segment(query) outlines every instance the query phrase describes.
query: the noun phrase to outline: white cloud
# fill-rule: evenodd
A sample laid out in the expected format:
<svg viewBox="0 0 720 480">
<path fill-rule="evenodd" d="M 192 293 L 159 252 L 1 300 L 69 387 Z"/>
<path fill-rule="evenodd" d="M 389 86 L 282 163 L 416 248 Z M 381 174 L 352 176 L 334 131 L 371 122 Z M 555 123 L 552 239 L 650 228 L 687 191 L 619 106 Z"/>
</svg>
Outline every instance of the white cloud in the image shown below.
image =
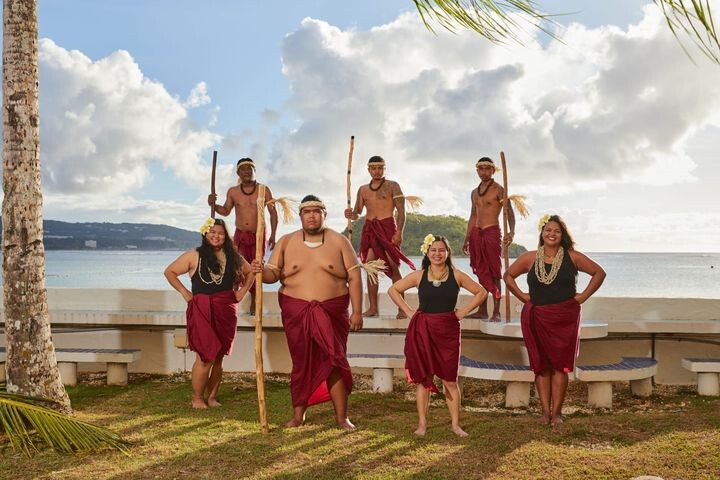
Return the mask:
<svg viewBox="0 0 720 480">
<path fill-rule="evenodd" d="M 340 29 L 319 20 L 305 19 L 297 30 L 286 37 L 283 47 L 283 69 L 293 93 L 286 107 L 298 117 L 294 128 L 278 138 L 267 155 L 275 191 L 297 194 L 321 192 L 331 209 L 331 219 L 338 228 L 344 224 L 339 214 L 344 205 L 344 182 L 349 135 L 357 135 L 353 188 L 367 181 L 364 164 L 369 156 L 381 153 L 389 163 L 388 177 L 398 179 L 407 193 L 425 195 L 425 212 L 438 211 L 468 216 L 470 191 L 477 183 L 473 165 L 478 156 L 489 155 L 497 159 L 499 150 L 507 152 L 512 192 L 552 198 L 559 204 L 576 201 L 575 194 L 588 190 L 600 192 L 615 185 L 632 184 L 658 186 L 694 182 L 697 163 L 688 153 L 689 140 L 697 130 L 715 121 L 720 103 L 720 69 L 703 58 L 696 58 L 697 66 L 690 62 L 668 30 L 657 8 L 649 5 L 641 22 L 625 31 L 615 27 L 589 28 L 576 24 L 563 31 L 564 44 L 552 40 L 545 47 L 532 40 L 526 47 L 493 45 L 471 33 L 430 35 L 415 15 L 405 14 L 392 23 L 366 31 Z"/>
<path fill-rule="evenodd" d="M 207 86 L 205 82 L 200 82 L 192 89 L 188 97 L 183 104 L 184 107 L 189 108 L 194 108 L 208 104 L 212 101 L 207 91 Z"/>
<path fill-rule="evenodd" d="M 67 194 L 93 194 L 104 197 L 118 196 L 143 186 L 149 180 L 151 163 L 157 162 L 191 185 L 196 185 L 209 176 L 200 159 L 200 154 L 219 140 L 219 135 L 194 124 L 188 118 L 186 108 L 158 82 L 147 78 L 127 51 L 117 51 L 105 58 L 94 61 L 78 51 L 68 51 L 48 39 L 41 39 L 39 46 L 39 57 L 41 88 L 41 152 L 43 168 L 43 186 L 47 192 Z M 199 83 L 189 95 L 188 105 L 198 106 L 209 100 L 204 83 Z"/>
</svg>

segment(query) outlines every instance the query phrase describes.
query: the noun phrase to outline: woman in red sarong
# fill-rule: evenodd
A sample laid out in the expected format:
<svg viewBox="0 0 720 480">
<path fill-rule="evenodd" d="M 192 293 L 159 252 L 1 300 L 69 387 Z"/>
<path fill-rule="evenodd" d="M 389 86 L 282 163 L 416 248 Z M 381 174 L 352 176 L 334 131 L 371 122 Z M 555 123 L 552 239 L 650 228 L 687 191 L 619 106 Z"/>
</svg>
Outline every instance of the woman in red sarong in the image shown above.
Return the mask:
<svg viewBox="0 0 720 480">
<path fill-rule="evenodd" d="M 578 353 L 580 317 L 580 307 L 602 284 L 606 274 L 599 265 L 583 254 L 574 249 L 574 242 L 563 220 L 557 215 L 546 215 L 540 219 L 538 227 L 540 232 L 538 249 L 523 254 L 509 267 L 504 276 L 507 287 L 524 305 L 521 317 L 521 325 L 531 367 L 535 374 L 535 383 L 542 410 L 541 422 L 555 426 L 563 422 L 561 414 L 568 383 L 568 373 L 574 370 L 574 363 Z M 583 292 L 577 294 L 576 287 L 578 270 L 591 275 L 590 282 Z M 527 274 L 529 293 L 522 292 L 514 279 L 523 274 Z"/>
<path fill-rule="evenodd" d="M 201 409 L 221 406 L 217 399 L 218 390 L 221 379 L 223 357 L 231 353 L 236 331 L 238 302 L 243 298 L 253 284 L 254 276 L 249 274 L 260 271 L 260 260 L 255 260 L 251 265 L 239 255 L 226 229 L 225 222 L 220 219 L 208 219 L 201 229 L 202 243 L 200 247 L 183 253 L 167 267 L 164 273 L 169 283 L 188 302 L 186 314 L 188 343 L 191 350 L 196 352 L 196 358 L 192 368 L 192 407 Z M 186 273 L 190 276 L 192 291 L 188 290 L 178 277 Z M 204 395 L 207 391 L 207 403 Z"/>
<path fill-rule="evenodd" d="M 422 269 L 411 273 L 391 286 L 388 293 L 393 302 L 411 318 L 405 340 L 406 373 L 409 381 L 416 384 L 416 402 L 419 419 L 418 426 L 414 433 L 419 436 L 425 435 L 427 428 L 427 415 L 429 404 L 430 392 L 438 392 L 433 381 L 435 375 L 443 381 L 446 402 L 450 411 L 452 431 L 462 438 L 468 434 L 460 427 L 460 398 L 457 381 L 460 353 L 460 321 L 483 302 L 487 296 L 486 290 L 463 272 L 453 267 L 450 247 L 446 238 L 429 234 L 420 249 L 423 253 Z M 419 307 L 416 312 L 406 303 L 402 295 L 405 291 L 414 287 L 418 288 Z M 464 308 L 456 309 L 458 294 L 461 287 L 475 295 Z"/>
</svg>

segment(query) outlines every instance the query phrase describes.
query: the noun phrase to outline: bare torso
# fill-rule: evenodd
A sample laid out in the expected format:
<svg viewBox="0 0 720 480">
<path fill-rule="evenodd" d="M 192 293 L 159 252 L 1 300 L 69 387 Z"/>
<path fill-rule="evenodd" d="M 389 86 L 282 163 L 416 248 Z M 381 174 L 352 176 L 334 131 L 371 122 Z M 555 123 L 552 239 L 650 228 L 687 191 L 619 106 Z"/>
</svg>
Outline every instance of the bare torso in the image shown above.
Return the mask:
<svg viewBox="0 0 720 480">
<path fill-rule="evenodd" d="M 235 215 L 235 225 L 238 230 L 245 231 L 256 231 L 257 225 L 257 201 L 258 189 L 257 187 L 236 185 L 228 190 L 228 198 L 233 204 Z M 266 199 L 269 197 L 266 194 Z"/>
<path fill-rule="evenodd" d="M 471 196 L 474 209 L 476 214 L 474 226 L 484 228 L 499 224 L 499 217 L 502 208 L 503 188 L 494 181 L 493 184 L 486 188 L 484 184 L 480 186 L 480 192 L 478 192 L 478 188 L 474 189 Z"/>
<path fill-rule="evenodd" d="M 303 231 L 301 230 L 289 234 L 278 243 L 279 255 L 277 266 L 281 268 L 281 292 L 292 297 L 307 300 L 325 301 L 348 293 L 348 275 L 346 269 L 346 262 L 351 266 L 354 259 L 343 259 L 343 243 L 347 240 L 334 230 L 325 229 L 323 244 L 315 248 L 311 248 L 303 243 Z M 306 235 L 306 239 L 313 242 L 322 240 L 322 233 L 312 236 Z"/>
<path fill-rule="evenodd" d="M 392 196 L 403 194 L 397 182 L 389 180 L 385 180 L 383 184 L 375 191 L 370 188 L 370 184 L 361 186 L 359 194 L 362 203 L 367 209 L 366 219 L 370 220 L 375 219 L 385 219 L 393 216 L 396 203 Z M 400 203 L 404 200 L 399 199 Z"/>
</svg>

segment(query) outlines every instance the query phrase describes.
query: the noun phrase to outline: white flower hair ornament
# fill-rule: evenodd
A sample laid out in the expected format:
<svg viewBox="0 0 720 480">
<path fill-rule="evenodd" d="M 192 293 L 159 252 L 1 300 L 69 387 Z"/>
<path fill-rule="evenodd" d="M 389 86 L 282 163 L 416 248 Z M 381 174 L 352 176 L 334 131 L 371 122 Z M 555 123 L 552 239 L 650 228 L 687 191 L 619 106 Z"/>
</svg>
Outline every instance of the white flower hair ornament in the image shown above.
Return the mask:
<svg viewBox="0 0 720 480">
<path fill-rule="evenodd" d="M 435 240 L 435 239 L 434 235 L 430 234 L 428 234 L 424 239 L 422 245 L 421 244 L 420 251 L 424 254 L 422 255 L 427 255 L 427 251 L 429 250 L 430 246 Z"/>
<path fill-rule="evenodd" d="M 207 234 L 210 229 L 215 225 L 215 219 L 213 218 L 208 218 L 202 226 L 200 227 L 199 232 L 203 235 Z"/>
<path fill-rule="evenodd" d="M 541 217 L 538 223 L 538 231 L 542 231 L 546 223 L 550 220 L 551 216 L 550 214 L 546 214 L 542 217 Z"/>
</svg>

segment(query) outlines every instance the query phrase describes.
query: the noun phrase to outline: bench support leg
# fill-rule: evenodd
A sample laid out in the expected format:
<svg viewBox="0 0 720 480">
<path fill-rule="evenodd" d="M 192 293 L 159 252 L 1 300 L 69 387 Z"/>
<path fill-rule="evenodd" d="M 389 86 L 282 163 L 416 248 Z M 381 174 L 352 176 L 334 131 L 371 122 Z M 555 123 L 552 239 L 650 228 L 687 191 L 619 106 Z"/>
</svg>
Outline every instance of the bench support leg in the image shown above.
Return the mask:
<svg viewBox="0 0 720 480">
<path fill-rule="evenodd" d="M 58 367 L 60 374 L 62 383 L 67 386 L 73 386 L 77 385 L 77 362 L 58 362 Z"/>
<path fill-rule="evenodd" d="M 0 362 L 0 382 L 2 382 L 6 381 L 6 373 L 5 364 L 4 362 Z"/>
<path fill-rule="evenodd" d="M 510 408 L 527 407 L 529 404 L 531 383 L 527 382 L 508 382 L 506 387 L 505 404 L 506 408 Z"/>
<path fill-rule="evenodd" d="M 612 382 L 603 382 L 599 381 L 597 382 L 588 382 L 588 405 L 595 407 L 608 408 L 612 408 Z"/>
<path fill-rule="evenodd" d="M 393 368 L 373 368 L 373 391 L 379 393 L 389 393 L 393 391 Z"/>
<path fill-rule="evenodd" d="M 652 383 L 652 377 L 642 379 L 632 380 L 630 382 L 631 391 L 633 395 L 643 397 L 647 397 L 651 395 L 653 390 Z"/>
<path fill-rule="evenodd" d="M 698 394 L 704 396 L 716 396 L 720 395 L 720 386 L 718 373 L 714 372 L 698 372 Z"/>
<path fill-rule="evenodd" d="M 128 379 L 128 372 L 126 363 L 115 363 L 107 362 L 107 385 L 127 385 Z"/>
</svg>

